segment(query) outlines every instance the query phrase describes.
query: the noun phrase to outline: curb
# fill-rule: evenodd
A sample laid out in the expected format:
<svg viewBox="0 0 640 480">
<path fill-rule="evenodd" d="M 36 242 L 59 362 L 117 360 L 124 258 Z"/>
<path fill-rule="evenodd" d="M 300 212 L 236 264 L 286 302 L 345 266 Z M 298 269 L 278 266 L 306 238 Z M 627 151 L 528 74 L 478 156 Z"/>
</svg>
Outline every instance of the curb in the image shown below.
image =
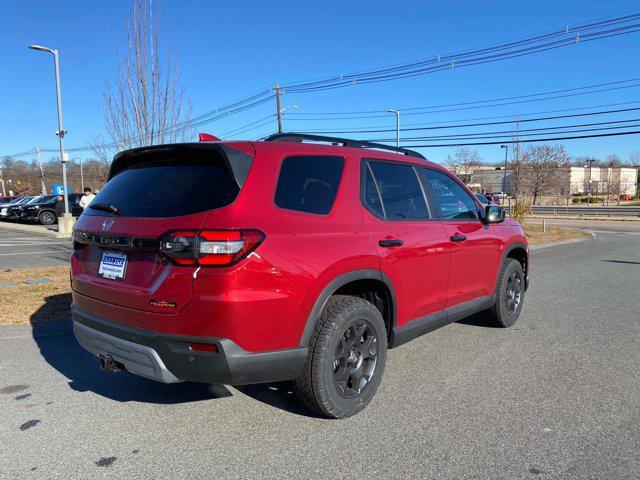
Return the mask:
<svg viewBox="0 0 640 480">
<path fill-rule="evenodd" d="M 534 251 L 550 247 L 566 245 L 584 242 L 585 241 L 594 239 L 598 238 L 594 232 L 588 231 L 589 237 L 568 240 L 540 245 L 534 246 L 529 248 L 530 251 Z"/>
</svg>

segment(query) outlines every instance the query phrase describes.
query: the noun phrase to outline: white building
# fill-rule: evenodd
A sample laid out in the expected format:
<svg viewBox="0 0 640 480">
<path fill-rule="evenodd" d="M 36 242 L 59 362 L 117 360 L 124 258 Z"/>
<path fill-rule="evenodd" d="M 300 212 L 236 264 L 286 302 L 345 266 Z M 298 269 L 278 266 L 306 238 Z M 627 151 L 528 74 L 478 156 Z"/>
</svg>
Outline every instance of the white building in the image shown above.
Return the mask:
<svg viewBox="0 0 640 480">
<path fill-rule="evenodd" d="M 626 195 L 634 196 L 638 194 L 638 168 L 626 167 L 572 167 L 562 167 L 557 184 L 547 193 L 565 195 L 585 193 L 598 194 L 607 194 L 611 196 Z M 478 191 L 489 192 L 503 191 L 507 193 L 511 191 L 511 170 L 507 169 L 505 173 L 504 167 L 483 166 L 474 169 L 472 173 L 464 172 L 461 178 L 473 189 Z"/>
</svg>

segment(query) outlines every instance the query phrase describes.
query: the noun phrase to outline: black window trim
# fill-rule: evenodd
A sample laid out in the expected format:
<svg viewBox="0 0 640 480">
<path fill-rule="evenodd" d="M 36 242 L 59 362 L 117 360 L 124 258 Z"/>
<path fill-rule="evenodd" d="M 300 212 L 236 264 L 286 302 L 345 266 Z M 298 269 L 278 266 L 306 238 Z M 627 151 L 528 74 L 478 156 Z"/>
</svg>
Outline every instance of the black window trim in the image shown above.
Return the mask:
<svg viewBox="0 0 640 480">
<path fill-rule="evenodd" d="M 476 206 L 478 218 L 476 219 L 447 219 L 442 217 L 442 209 L 428 181 L 424 187 L 428 192 L 428 196 L 433 200 L 434 204 L 437 208 L 436 213 L 438 220 L 442 222 L 478 222 L 483 223 L 484 211 L 479 201 L 474 195 L 470 195 L 466 188 L 460 180 L 454 176 L 444 171 L 427 166 L 419 165 L 416 167 L 440 173 L 448 177 L 460 185 L 462 189 L 473 201 Z M 419 182 L 422 183 L 419 174 L 418 176 Z"/>
<path fill-rule="evenodd" d="M 422 222 L 439 221 L 439 208 L 435 213 L 433 207 L 438 204 L 431 203 L 431 195 L 423 186 L 416 169 L 425 166 L 408 162 L 402 162 L 372 157 L 361 157 L 360 187 L 360 197 L 361 205 L 370 213 L 379 220 L 386 222 Z M 385 209 L 376 178 L 368 162 L 388 163 L 396 165 L 411 167 L 416 178 L 424 199 L 427 210 L 430 216 L 429 218 L 417 219 L 387 218 Z M 366 169 L 368 169 L 373 179 L 384 216 L 380 216 L 378 212 L 367 203 L 365 194 L 366 184 Z"/>
<path fill-rule="evenodd" d="M 305 215 L 310 215 L 318 217 L 329 217 L 333 212 L 342 187 L 346 161 L 345 157 L 340 155 L 332 155 L 312 153 L 298 153 L 296 154 L 290 154 L 285 156 L 280 160 L 280 164 L 273 191 L 272 204 L 278 209 L 289 213 Z M 335 196 L 332 203 L 330 210 L 325 214 L 310 212 L 282 207 L 276 204 L 276 197 L 278 185 L 281 175 L 284 162 L 289 158 L 294 158 L 296 157 L 325 157 L 338 158 L 342 160 L 342 167 Z"/>
</svg>

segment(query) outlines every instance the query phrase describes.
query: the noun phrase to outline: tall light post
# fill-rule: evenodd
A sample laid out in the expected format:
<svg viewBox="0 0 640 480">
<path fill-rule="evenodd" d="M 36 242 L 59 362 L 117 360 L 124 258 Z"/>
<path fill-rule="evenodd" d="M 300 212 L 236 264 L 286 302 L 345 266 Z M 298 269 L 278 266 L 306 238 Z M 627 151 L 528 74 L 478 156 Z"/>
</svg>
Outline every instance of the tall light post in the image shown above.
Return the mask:
<svg viewBox="0 0 640 480">
<path fill-rule="evenodd" d="M 47 52 L 52 54 L 54 58 L 54 64 L 56 87 L 58 122 L 58 131 L 55 133 L 59 136 L 60 157 L 62 165 L 62 178 L 64 198 L 64 218 L 67 219 L 72 218 L 69 209 L 67 183 L 66 164 L 67 160 L 65 156 L 64 147 L 64 137 L 67 132 L 63 129 L 62 107 L 60 83 L 59 66 L 58 52 L 57 50 L 37 45 L 29 45 L 29 49 Z M 65 229 L 68 226 L 65 222 Z"/>
<path fill-rule="evenodd" d="M 507 144 L 503 144 L 500 148 L 504 148 L 505 150 L 505 157 L 504 164 L 502 192 L 506 195 L 506 174 L 507 170 L 508 150 L 508 146 Z"/>
<path fill-rule="evenodd" d="M 399 149 L 400 145 L 400 111 L 398 110 L 393 110 L 391 109 L 387 111 L 390 113 L 394 113 L 396 116 L 396 148 Z"/>
</svg>

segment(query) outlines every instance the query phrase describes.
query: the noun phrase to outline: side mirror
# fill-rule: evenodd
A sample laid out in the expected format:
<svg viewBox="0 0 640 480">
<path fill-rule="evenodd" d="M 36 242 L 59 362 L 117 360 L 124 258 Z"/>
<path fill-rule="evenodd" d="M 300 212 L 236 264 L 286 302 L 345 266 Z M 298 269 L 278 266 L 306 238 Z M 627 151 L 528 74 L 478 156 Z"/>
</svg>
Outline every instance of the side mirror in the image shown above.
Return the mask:
<svg viewBox="0 0 640 480">
<path fill-rule="evenodd" d="M 485 209 L 485 223 L 490 224 L 503 222 L 505 218 L 505 211 L 502 207 L 495 205 L 488 205 Z"/>
</svg>

